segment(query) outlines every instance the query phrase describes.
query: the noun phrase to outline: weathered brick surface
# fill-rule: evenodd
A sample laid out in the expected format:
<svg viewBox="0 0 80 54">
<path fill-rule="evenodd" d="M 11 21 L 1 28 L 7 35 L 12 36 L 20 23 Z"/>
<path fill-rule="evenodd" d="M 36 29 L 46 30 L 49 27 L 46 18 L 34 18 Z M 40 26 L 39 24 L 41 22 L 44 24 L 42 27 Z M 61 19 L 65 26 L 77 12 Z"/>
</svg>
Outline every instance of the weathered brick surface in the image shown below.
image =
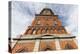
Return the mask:
<svg viewBox="0 0 80 54">
<path fill-rule="evenodd" d="M 58 15 L 54 15 L 54 14 L 51 10 L 47 8 L 48 9 L 44 8 L 40 13 L 41 14 L 37 14 L 36 13 L 35 18 L 32 22 L 31 26 L 29 26 L 27 30 L 25 32 L 23 36 L 27 35 L 30 34 L 28 35 L 32 35 L 35 36 L 33 35 L 46 34 L 68 34 L 64 27 L 63 25 L 62 27 L 62 24 L 60 20 L 59 18 L 58 20 Z M 17 43 L 12 50 L 12 52 L 26 52 L 24 51 L 29 52 L 33 51 L 35 43 L 36 42 L 26 42 L 24 43 Z M 55 41 L 45 41 L 41 40 L 40 42 L 38 51 L 42 51 L 51 50 L 56 50 L 56 48 Z M 73 49 L 77 48 L 77 46 L 73 40 L 64 40 L 59 42 L 60 44 L 61 49 L 67 49 L 65 47 L 67 43 L 73 48 L 75 48 Z M 68 48 L 70 47 L 68 46 L 67 46 Z"/>
</svg>

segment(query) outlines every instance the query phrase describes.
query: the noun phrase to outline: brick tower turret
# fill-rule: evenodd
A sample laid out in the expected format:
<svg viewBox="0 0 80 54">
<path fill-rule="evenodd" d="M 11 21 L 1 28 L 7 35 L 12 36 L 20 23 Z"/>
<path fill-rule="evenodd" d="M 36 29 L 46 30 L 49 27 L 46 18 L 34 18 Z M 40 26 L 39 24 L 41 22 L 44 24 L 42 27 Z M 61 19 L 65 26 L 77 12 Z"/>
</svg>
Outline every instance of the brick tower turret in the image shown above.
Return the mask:
<svg viewBox="0 0 80 54">
<path fill-rule="evenodd" d="M 58 15 L 54 15 L 54 13 L 50 10 L 52 9 L 45 8 L 39 13 L 41 14 L 36 14 L 35 17 L 34 21 L 33 21 L 31 26 L 29 26 L 25 33 L 25 35 L 28 34 L 37 34 L 35 35 L 40 34 L 67 34 L 66 30 L 65 29 L 63 25 L 62 27 L 62 24 L 60 20 L 58 19 Z"/>
</svg>

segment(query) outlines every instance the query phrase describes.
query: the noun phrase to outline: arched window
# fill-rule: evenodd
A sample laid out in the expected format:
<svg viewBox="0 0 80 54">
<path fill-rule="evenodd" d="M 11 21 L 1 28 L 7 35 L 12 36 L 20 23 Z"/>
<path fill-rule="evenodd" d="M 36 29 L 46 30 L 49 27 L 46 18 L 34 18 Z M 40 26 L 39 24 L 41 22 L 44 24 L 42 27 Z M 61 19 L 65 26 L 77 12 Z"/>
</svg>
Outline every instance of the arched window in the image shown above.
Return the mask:
<svg viewBox="0 0 80 54">
<path fill-rule="evenodd" d="M 34 28 L 33 27 L 32 34 L 36 34 L 36 29 Z"/>
<path fill-rule="evenodd" d="M 35 31 L 34 29 L 33 34 L 36 34 L 36 30 Z"/>
<path fill-rule="evenodd" d="M 39 18 L 37 18 L 36 23 L 37 26 L 41 24 L 41 22 Z"/>
<path fill-rule="evenodd" d="M 56 26 L 57 25 L 57 21 L 54 21 L 53 24 L 53 26 Z"/>
<path fill-rule="evenodd" d="M 44 28 L 42 31 L 42 34 L 45 34 L 46 32 L 46 30 Z"/>
</svg>

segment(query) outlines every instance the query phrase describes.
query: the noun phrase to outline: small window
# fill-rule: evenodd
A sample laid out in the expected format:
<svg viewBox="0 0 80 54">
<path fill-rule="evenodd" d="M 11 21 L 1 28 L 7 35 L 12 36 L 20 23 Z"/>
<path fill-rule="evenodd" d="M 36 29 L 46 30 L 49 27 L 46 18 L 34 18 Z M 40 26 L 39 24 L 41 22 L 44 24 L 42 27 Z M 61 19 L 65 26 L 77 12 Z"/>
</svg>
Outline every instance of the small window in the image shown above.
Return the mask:
<svg viewBox="0 0 80 54">
<path fill-rule="evenodd" d="M 40 25 L 40 21 L 37 21 L 36 24 L 37 26 Z"/>
<path fill-rule="evenodd" d="M 42 29 L 42 34 L 45 34 L 46 32 L 45 28 L 43 31 Z"/>
<path fill-rule="evenodd" d="M 58 32 L 61 33 L 63 31 L 60 29 L 58 29 Z"/>
<path fill-rule="evenodd" d="M 53 24 L 53 26 L 56 26 L 57 25 L 57 21 L 54 21 Z"/>
<path fill-rule="evenodd" d="M 34 29 L 33 34 L 36 34 L 36 30 L 35 31 Z"/>
<path fill-rule="evenodd" d="M 45 28 L 45 32 L 48 33 L 48 28 Z"/>
<path fill-rule="evenodd" d="M 40 24 L 40 21 L 38 21 L 37 24 Z"/>
</svg>

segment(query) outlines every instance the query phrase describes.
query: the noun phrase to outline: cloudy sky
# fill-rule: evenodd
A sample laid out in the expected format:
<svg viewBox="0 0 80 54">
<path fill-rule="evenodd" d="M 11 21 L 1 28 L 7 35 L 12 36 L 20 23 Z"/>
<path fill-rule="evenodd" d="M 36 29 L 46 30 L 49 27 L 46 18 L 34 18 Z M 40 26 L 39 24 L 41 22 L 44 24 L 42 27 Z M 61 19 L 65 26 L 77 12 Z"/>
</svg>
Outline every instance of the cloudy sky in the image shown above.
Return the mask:
<svg viewBox="0 0 80 54">
<path fill-rule="evenodd" d="M 12 25 L 11 23 L 12 29 L 12 33 L 11 31 L 12 37 L 16 37 L 19 36 L 19 35 L 24 33 L 27 28 L 27 26 L 31 25 L 32 20 L 35 18 L 35 14 L 39 14 L 42 9 L 46 7 L 51 9 L 54 13 L 56 16 L 57 14 L 59 18 L 62 22 L 62 25 L 65 26 L 65 27 L 69 33 L 73 34 L 71 35 L 76 35 L 77 37 L 77 30 L 78 24 L 77 26 L 78 22 L 77 24 L 78 14 L 78 6 L 77 5 L 65 4 L 56 4 L 52 3 L 54 4 L 50 3 L 42 3 L 28 2 L 17 1 L 13 1 L 12 4 L 12 11 L 11 9 L 12 15 L 12 19 L 11 17 L 12 21 Z"/>
</svg>

